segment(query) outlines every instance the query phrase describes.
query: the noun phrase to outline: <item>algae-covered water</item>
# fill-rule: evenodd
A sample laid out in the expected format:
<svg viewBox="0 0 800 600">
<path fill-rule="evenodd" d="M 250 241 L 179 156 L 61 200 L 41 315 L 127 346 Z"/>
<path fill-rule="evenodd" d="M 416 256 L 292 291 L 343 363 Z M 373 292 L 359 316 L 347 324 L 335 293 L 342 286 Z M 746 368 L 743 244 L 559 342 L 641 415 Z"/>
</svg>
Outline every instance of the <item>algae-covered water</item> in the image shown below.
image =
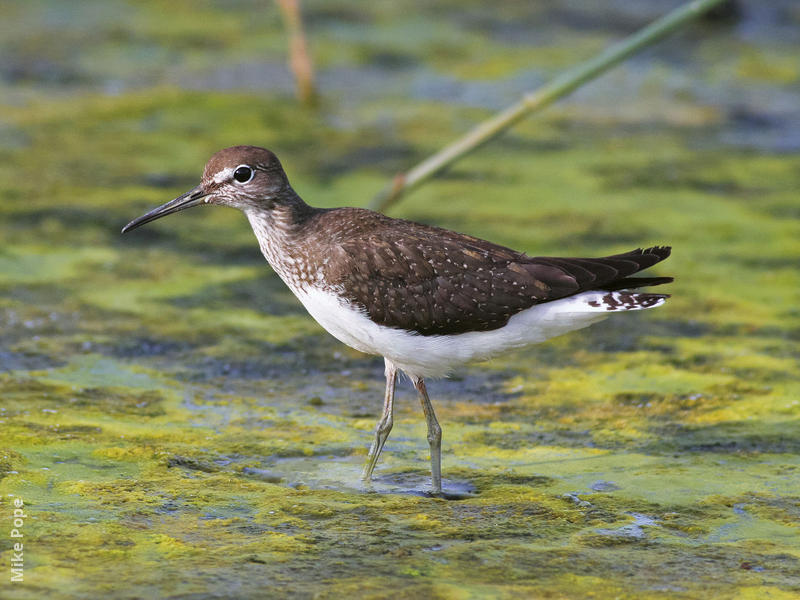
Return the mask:
<svg viewBox="0 0 800 600">
<path fill-rule="evenodd" d="M 236 211 L 196 209 L 120 237 L 125 222 L 195 185 L 207 156 L 224 146 L 249 142 L 276 150 L 300 195 L 316 206 L 365 205 L 395 171 L 407 168 L 523 93 L 665 12 L 678 2 L 303 2 L 321 97 L 317 108 L 303 109 L 293 98 L 281 20 L 273 4 L 249 1 L 154 2 L 4 1 L 0 33 L 0 597 L 5 598 L 625 598 L 799 598 L 800 587 L 800 7 L 792 0 L 743 1 L 652 48 L 476 153 L 392 209 L 392 214 L 463 231 L 540 255 L 604 255 L 661 243 L 674 245 L 673 256 L 653 272 L 677 277 L 666 307 L 616 318 L 428 385 L 444 430 L 444 486 L 461 499 L 428 498 L 428 455 L 424 419 L 407 382 L 400 384 L 396 423 L 370 489 L 357 480 L 382 400 L 382 360 L 346 349 L 316 325 L 263 261 L 246 220 Z M 14 561 L 21 564 L 25 581 L 12 581 Z"/>
</svg>

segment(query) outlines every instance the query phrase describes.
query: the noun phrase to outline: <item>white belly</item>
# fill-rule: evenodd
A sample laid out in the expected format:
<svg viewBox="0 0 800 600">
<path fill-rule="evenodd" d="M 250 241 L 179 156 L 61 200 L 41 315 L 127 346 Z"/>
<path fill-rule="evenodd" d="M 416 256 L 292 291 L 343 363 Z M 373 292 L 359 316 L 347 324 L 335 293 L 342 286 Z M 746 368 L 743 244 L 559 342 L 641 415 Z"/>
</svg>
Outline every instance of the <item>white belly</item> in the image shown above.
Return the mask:
<svg viewBox="0 0 800 600">
<path fill-rule="evenodd" d="M 533 306 L 513 316 L 505 326 L 496 330 L 449 335 L 424 336 L 374 323 L 364 313 L 332 293 L 310 287 L 293 290 L 313 318 L 338 340 L 362 352 L 384 356 L 409 375 L 423 378 L 447 375 L 455 367 L 469 362 L 487 359 L 509 350 L 541 342 L 564 333 L 587 326 L 605 318 L 609 313 L 608 309 L 591 305 L 601 296 L 608 296 L 608 292 L 591 291 L 566 298 Z"/>
</svg>

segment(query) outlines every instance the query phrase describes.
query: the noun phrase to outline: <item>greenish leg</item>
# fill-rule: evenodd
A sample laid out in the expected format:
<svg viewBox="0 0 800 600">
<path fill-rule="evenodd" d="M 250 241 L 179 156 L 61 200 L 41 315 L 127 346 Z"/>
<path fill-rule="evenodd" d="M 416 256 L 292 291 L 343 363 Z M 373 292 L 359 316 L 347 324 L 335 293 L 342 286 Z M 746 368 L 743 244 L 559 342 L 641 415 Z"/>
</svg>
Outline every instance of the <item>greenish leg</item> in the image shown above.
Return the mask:
<svg viewBox="0 0 800 600">
<path fill-rule="evenodd" d="M 385 368 L 386 382 L 385 395 L 382 415 L 376 426 L 375 434 L 362 475 L 362 480 L 366 481 L 370 480 L 375 467 L 384 445 L 393 427 L 393 404 L 395 388 L 397 376 L 397 367 L 387 359 L 385 359 Z"/>
<path fill-rule="evenodd" d="M 441 446 L 442 430 L 438 422 L 431 402 L 428 396 L 424 380 L 420 378 L 415 380 L 414 384 L 419 394 L 420 401 L 425 415 L 428 431 L 427 437 L 430 447 L 431 472 L 432 476 L 432 494 L 442 494 L 441 473 Z"/>
</svg>

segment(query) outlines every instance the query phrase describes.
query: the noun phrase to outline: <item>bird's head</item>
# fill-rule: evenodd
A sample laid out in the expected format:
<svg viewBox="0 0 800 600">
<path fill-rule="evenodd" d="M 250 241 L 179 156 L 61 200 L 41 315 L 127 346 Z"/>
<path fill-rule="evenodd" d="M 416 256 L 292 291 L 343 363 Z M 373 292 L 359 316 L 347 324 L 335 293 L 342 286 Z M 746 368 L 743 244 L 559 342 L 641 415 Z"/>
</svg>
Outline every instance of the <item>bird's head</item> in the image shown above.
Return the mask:
<svg viewBox="0 0 800 600">
<path fill-rule="evenodd" d="M 253 146 L 235 146 L 221 150 L 212 156 L 205 167 L 201 182 L 197 187 L 133 220 L 122 229 L 123 233 L 162 217 L 185 209 L 204 204 L 216 204 L 228 206 L 245 211 L 256 209 L 268 210 L 284 196 L 291 198 L 296 197 L 290 188 L 287 177 L 277 157 L 269 150 Z"/>
</svg>

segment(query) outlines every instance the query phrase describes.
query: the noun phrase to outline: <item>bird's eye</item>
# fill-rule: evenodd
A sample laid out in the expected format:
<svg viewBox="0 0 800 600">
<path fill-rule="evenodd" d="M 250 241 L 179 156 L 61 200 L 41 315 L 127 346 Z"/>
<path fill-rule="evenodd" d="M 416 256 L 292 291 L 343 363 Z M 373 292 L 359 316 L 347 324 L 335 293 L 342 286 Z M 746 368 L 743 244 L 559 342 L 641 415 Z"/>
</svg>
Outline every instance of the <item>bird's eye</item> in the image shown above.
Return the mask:
<svg viewBox="0 0 800 600">
<path fill-rule="evenodd" d="M 235 181 L 241 184 L 247 183 L 254 177 L 254 172 L 252 168 L 246 165 L 240 165 L 234 170 L 233 177 Z"/>
</svg>

